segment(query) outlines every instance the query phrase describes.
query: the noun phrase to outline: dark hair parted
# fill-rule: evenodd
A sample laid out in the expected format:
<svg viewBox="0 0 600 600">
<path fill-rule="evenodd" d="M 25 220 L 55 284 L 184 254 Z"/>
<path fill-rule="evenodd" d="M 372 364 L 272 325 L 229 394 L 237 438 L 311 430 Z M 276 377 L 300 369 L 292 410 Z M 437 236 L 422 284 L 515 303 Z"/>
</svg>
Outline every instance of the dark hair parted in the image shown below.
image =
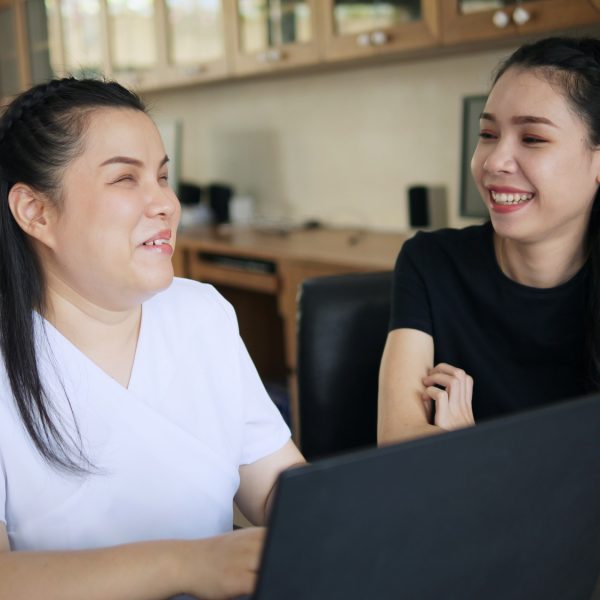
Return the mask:
<svg viewBox="0 0 600 600">
<path fill-rule="evenodd" d="M 494 84 L 510 68 L 535 70 L 550 83 L 562 91 L 571 108 L 587 126 L 588 134 L 588 142 L 591 148 L 600 150 L 600 40 L 592 38 L 551 37 L 520 47 L 499 66 L 494 79 Z M 586 318 L 587 383 L 590 390 L 600 389 L 600 190 L 598 190 L 594 200 L 585 243 L 589 258 L 589 277 L 586 304 Z"/>
<path fill-rule="evenodd" d="M 0 345 L 6 371 L 19 414 L 28 433 L 41 455 L 55 467 L 77 472 L 85 471 L 81 464 L 86 465 L 77 428 L 66 428 L 56 421 L 55 410 L 43 387 L 38 368 L 35 338 L 35 310 L 43 315 L 45 311 L 45 285 L 43 271 L 26 235 L 16 222 L 10 210 L 8 198 L 10 190 L 15 183 L 25 183 L 54 202 L 60 202 L 62 176 L 66 168 L 84 149 L 86 127 L 90 113 L 102 107 L 146 111 L 140 98 L 117 83 L 88 79 L 62 78 L 38 85 L 16 97 L 8 106 L 0 119 Z"/>
</svg>

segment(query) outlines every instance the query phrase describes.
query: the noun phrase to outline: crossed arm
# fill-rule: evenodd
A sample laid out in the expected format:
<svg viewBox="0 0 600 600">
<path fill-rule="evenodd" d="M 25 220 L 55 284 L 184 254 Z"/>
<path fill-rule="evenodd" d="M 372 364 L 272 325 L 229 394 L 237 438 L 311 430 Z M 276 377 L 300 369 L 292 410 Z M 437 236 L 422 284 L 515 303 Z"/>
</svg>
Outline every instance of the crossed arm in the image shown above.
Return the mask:
<svg viewBox="0 0 600 600">
<path fill-rule="evenodd" d="M 432 336 L 416 329 L 399 329 L 389 332 L 381 364 L 379 383 L 378 416 L 378 440 L 380 444 L 391 443 L 473 425 L 474 421 L 471 402 L 474 380 L 461 368 L 444 363 L 434 364 L 434 342 Z"/>
</svg>

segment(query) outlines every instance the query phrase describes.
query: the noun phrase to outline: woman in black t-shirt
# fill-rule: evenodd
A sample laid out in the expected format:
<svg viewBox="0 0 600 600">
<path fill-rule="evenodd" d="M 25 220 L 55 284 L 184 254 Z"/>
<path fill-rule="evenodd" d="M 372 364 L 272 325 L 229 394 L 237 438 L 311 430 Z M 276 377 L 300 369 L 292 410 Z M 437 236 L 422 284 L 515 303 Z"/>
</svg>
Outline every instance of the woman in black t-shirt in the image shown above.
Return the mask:
<svg viewBox="0 0 600 600">
<path fill-rule="evenodd" d="M 471 162 L 472 173 L 491 218 L 484 226 L 419 234 L 404 245 L 396 266 L 391 325 L 380 373 L 379 440 L 384 443 L 473 425 L 476 421 L 575 396 L 600 386 L 600 192 L 600 40 L 588 38 L 549 38 L 521 47 L 500 66 L 480 120 L 480 139 Z"/>
</svg>

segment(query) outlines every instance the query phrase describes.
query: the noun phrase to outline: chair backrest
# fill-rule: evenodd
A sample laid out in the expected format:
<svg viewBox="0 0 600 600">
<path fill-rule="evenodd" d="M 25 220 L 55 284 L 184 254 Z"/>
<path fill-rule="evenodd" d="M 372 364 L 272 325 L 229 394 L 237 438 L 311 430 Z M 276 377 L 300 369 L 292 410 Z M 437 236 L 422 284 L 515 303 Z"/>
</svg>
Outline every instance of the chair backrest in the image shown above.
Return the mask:
<svg viewBox="0 0 600 600">
<path fill-rule="evenodd" d="M 377 272 L 321 277 L 305 280 L 301 285 L 298 303 L 298 349 L 297 366 L 300 424 L 300 447 L 308 460 L 376 444 L 377 399 L 379 366 L 387 335 L 389 318 L 392 272 Z"/>
</svg>

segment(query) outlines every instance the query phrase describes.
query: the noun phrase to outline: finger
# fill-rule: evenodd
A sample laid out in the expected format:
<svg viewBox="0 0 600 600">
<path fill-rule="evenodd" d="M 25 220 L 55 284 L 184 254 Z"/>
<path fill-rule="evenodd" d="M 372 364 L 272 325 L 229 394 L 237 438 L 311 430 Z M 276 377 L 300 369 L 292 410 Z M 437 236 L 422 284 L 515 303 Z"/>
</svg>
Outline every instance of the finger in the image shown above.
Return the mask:
<svg viewBox="0 0 600 600">
<path fill-rule="evenodd" d="M 426 389 L 426 394 L 430 400 L 435 402 L 435 413 L 434 422 L 437 424 L 445 422 L 449 412 L 449 400 L 448 393 L 444 390 L 431 386 Z"/>
<path fill-rule="evenodd" d="M 449 390 L 452 389 L 463 389 L 463 381 L 460 379 L 451 375 L 439 372 L 427 376 L 423 378 L 423 384 L 427 387 L 435 385 L 439 385 Z"/>
<path fill-rule="evenodd" d="M 456 367 L 447 363 L 438 363 L 433 367 L 428 370 L 428 374 L 437 373 L 443 373 L 462 379 L 466 378 L 466 374 L 463 369 Z"/>
<path fill-rule="evenodd" d="M 431 423 L 432 417 L 433 400 L 426 394 L 422 394 L 422 398 L 425 415 L 428 422 Z"/>
<path fill-rule="evenodd" d="M 425 389 L 424 396 L 429 399 L 435 401 L 436 405 L 436 411 L 438 405 L 445 402 L 448 403 L 448 393 L 445 389 L 441 389 L 434 386 L 430 386 Z"/>
</svg>

